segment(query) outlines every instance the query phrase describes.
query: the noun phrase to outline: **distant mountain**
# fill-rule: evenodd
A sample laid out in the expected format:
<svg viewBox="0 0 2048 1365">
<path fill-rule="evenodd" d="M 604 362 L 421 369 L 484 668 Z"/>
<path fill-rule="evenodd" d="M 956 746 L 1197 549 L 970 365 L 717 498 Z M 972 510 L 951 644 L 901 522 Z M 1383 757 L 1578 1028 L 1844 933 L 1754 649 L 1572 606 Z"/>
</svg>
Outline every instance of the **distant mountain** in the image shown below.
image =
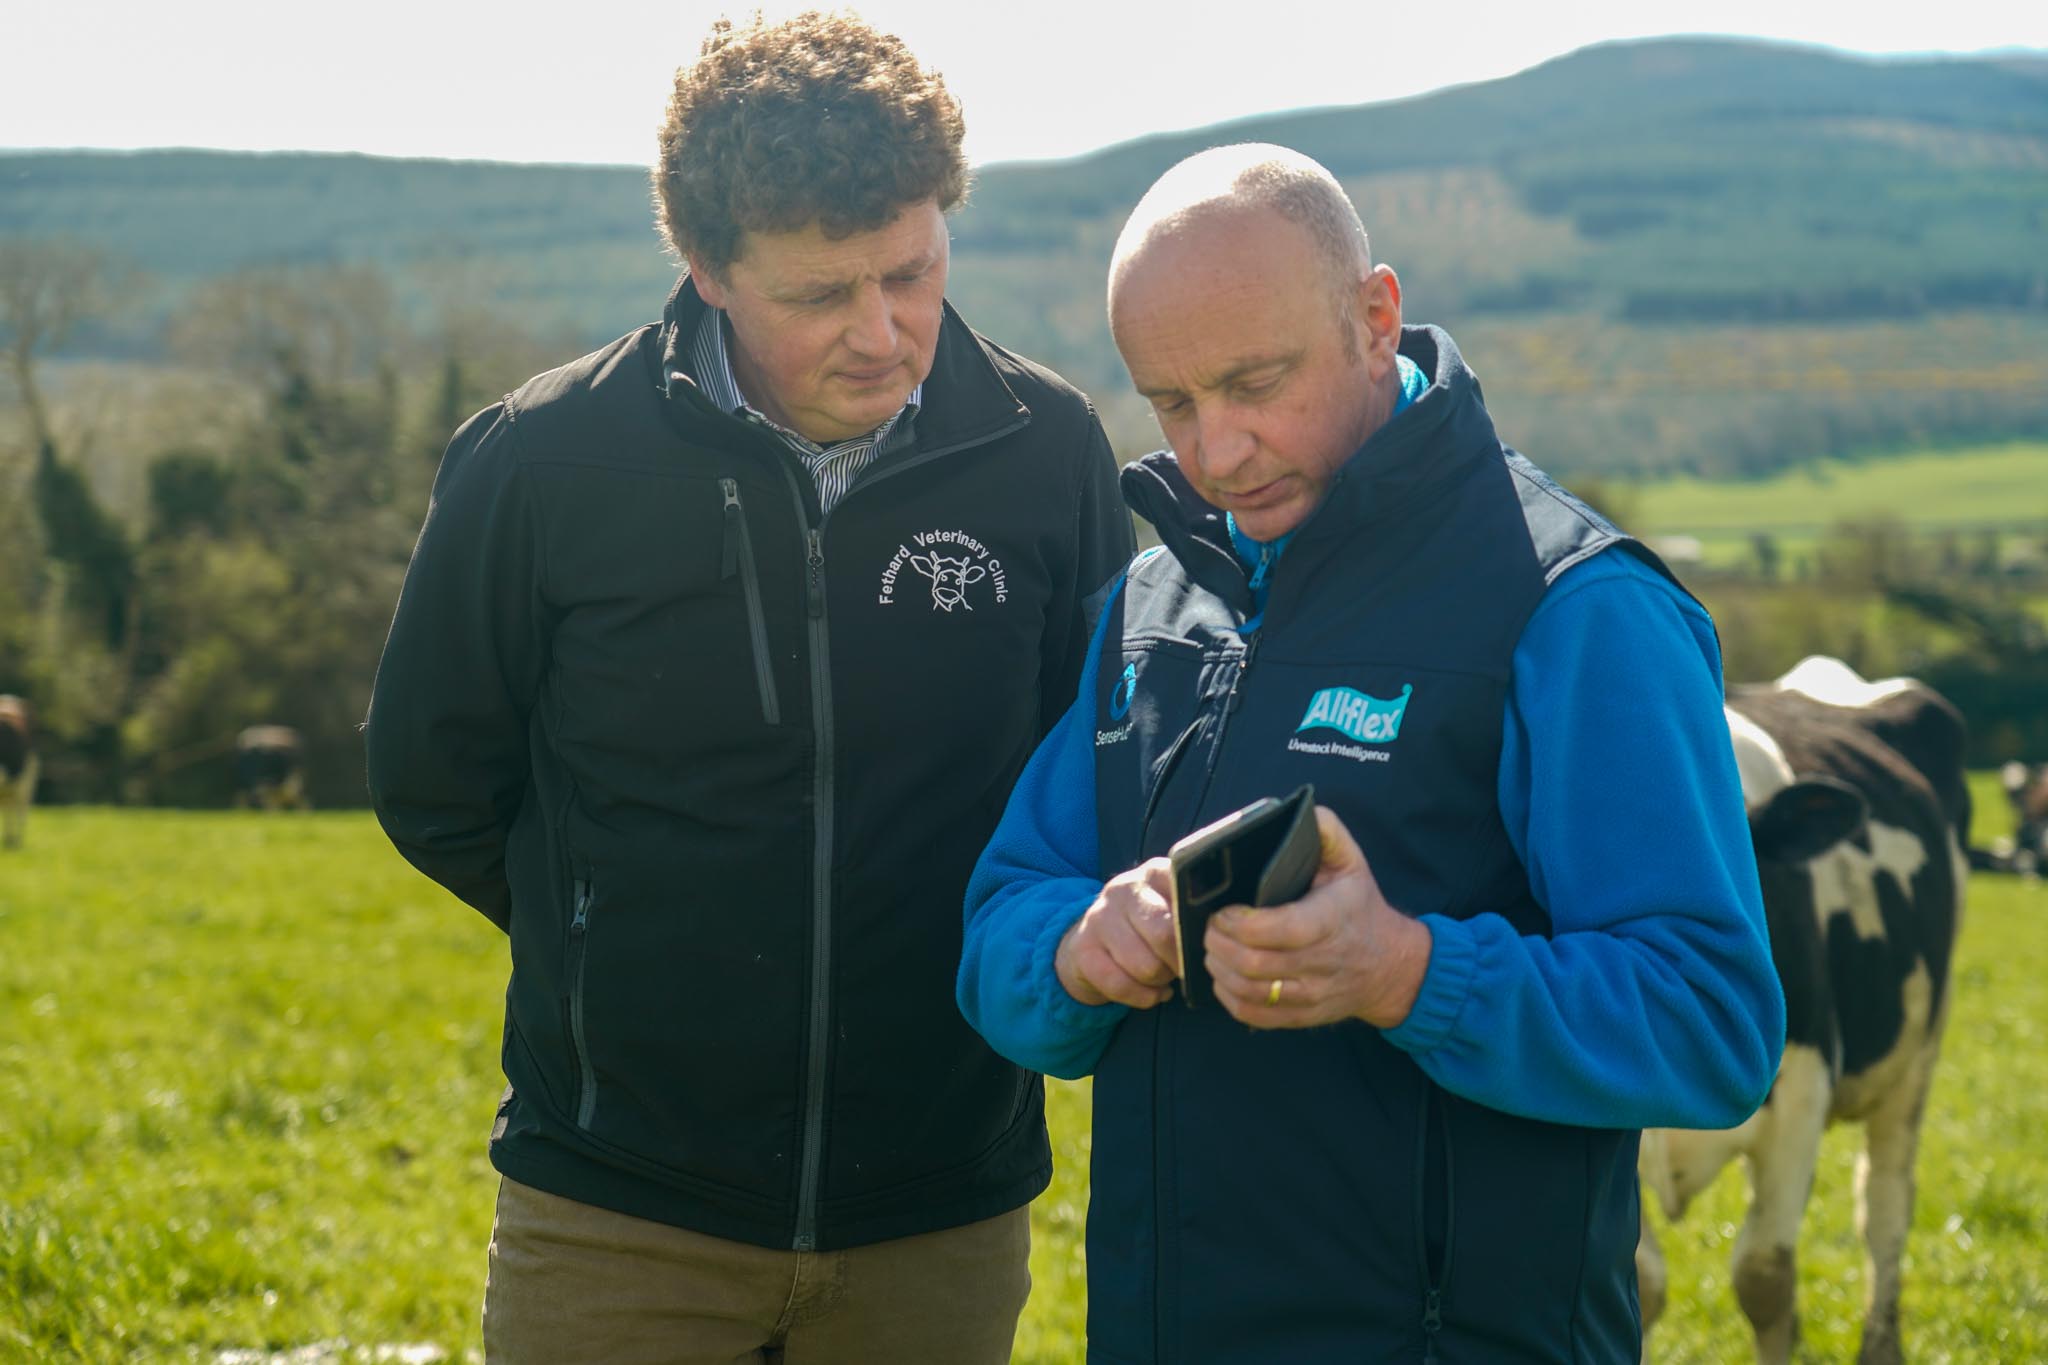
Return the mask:
<svg viewBox="0 0 2048 1365">
<path fill-rule="evenodd" d="M 251 267 L 373 264 L 393 272 L 403 292 L 421 295 L 450 273 L 508 306 L 538 312 L 549 324 L 566 323 L 591 342 L 615 334 L 656 308 L 672 276 L 654 233 L 647 173 L 630 169 L 391 159 L 352 155 L 161 150 L 132 153 L 71 152 L 0 155 L 0 236 L 67 237 L 141 268 L 160 292 L 137 306 L 152 318 L 188 285 Z M 149 327 L 129 332 L 128 342 L 149 345 Z"/>
<path fill-rule="evenodd" d="M 1471 242 L 1434 267 L 1459 276 L 1482 264 L 1485 283 L 1443 282 L 1441 306 L 1460 314 L 1563 307 L 1640 318 L 1907 316 L 1933 309 L 2048 306 L 2048 65 L 2001 60 L 1873 61 L 1810 49 L 1706 39 L 1677 39 L 1590 47 L 1515 76 L 1390 103 L 1277 115 L 1131 143 L 1064 164 L 991 169 L 959 233 L 963 253 L 1092 241 L 1167 164 L 1218 141 L 1267 140 L 1301 149 L 1365 192 L 1358 197 L 1369 229 L 1389 234 L 1425 259 L 1444 228 Z M 1381 218 L 1371 192 L 1375 183 L 1409 187 L 1432 175 L 1469 187 L 1460 204 L 1430 204 L 1421 216 Z M 1522 229 L 1543 230 L 1532 253 Z"/>
<path fill-rule="evenodd" d="M 1560 317 L 1582 327 L 1716 328 L 1764 322 L 1854 328 L 1934 317 L 2007 318 L 2001 338 L 2048 318 L 2048 55 L 2025 53 L 1975 59 L 1867 60 L 1822 50 L 1713 39 L 1672 39 L 1593 46 L 1514 76 L 1403 100 L 1281 114 L 1127 143 L 1070 161 L 988 166 L 955 225 L 954 298 L 980 327 L 1096 387 L 1123 383 L 1100 318 L 1103 271 L 1119 224 L 1147 183 L 1181 155 L 1222 141 L 1263 140 L 1295 146 L 1327 164 L 1355 194 L 1379 256 L 1401 269 L 1412 315 L 1480 329 L 1545 329 Z M 154 284 L 115 325 L 81 338 L 86 349 L 147 355 L 160 350 L 160 321 L 186 286 L 246 266 L 368 262 L 390 270 L 412 311 L 425 316 L 452 290 L 478 294 L 593 344 L 653 315 L 674 273 L 656 243 L 644 170 L 392 160 L 355 156 L 161 152 L 0 154 L 0 235 L 68 236 L 134 262 Z M 1917 436 L 2033 422 L 2033 398 L 1955 422 L 1920 423 Z"/>
</svg>

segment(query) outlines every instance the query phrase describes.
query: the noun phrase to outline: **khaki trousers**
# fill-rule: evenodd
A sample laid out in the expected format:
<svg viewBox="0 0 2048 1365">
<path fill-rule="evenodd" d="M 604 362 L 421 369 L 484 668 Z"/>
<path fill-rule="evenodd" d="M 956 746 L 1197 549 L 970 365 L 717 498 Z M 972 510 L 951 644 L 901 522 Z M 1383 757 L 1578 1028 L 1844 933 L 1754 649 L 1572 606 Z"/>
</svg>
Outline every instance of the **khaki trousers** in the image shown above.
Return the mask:
<svg viewBox="0 0 2048 1365">
<path fill-rule="evenodd" d="M 482 1316 L 487 1365 L 960 1365 L 1005 1365 L 1030 1284 L 1028 1208 L 962 1227 L 836 1252 L 799 1252 L 755 1247 L 583 1204 L 501 1178 Z"/>
</svg>

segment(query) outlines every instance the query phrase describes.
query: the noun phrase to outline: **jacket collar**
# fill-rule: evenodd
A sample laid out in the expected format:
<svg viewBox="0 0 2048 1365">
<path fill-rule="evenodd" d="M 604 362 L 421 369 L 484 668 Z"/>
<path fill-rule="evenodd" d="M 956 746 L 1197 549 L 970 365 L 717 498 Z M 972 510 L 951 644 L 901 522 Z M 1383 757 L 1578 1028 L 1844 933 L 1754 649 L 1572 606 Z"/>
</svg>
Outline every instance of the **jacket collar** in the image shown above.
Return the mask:
<svg viewBox="0 0 2048 1365">
<path fill-rule="evenodd" d="M 1242 618 L 1251 616 L 1254 598 L 1244 569 L 1234 552 L 1223 512 L 1199 497 L 1170 451 L 1159 451 L 1127 464 L 1119 474 L 1119 492 L 1132 511 L 1155 527 L 1163 544 L 1197 586 L 1230 604 Z"/>
<path fill-rule="evenodd" d="M 1338 471 L 1322 502 L 1300 526 L 1294 546 L 1341 537 L 1406 510 L 1457 479 L 1473 461 L 1500 448 L 1476 376 L 1466 365 L 1449 335 L 1437 326 L 1405 326 L 1399 350 L 1431 376 L 1430 386 L 1419 398 L 1373 433 Z M 1223 512 L 1199 498 L 1170 451 L 1159 451 L 1130 464 L 1121 475 L 1120 488 L 1131 509 L 1156 527 L 1163 542 L 1199 586 L 1249 611 L 1250 596 L 1241 564 L 1233 551 Z"/>
<path fill-rule="evenodd" d="M 1402 514 L 1464 475 L 1475 460 L 1498 452 L 1499 444 L 1475 374 L 1466 365 L 1450 336 L 1437 326 L 1405 326 L 1400 349 L 1432 379 L 1429 387 L 1417 400 L 1374 432 L 1336 474 L 1321 506 L 1304 521 L 1299 540 L 1305 542 L 1349 534 L 1353 529 Z"/>
<path fill-rule="evenodd" d="M 942 304 L 943 314 L 932 370 L 923 382 L 923 395 L 907 455 L 940 453 L 993 438 L 1030 422 L 1031 412 L 1009 387 L 984 343 L 947 301 Z M 659 333 L 657 382 L 674 408 L 686 412 L 688 421 L 731 417 L 716 412 L 693 383 L 669 378 L 688 369 L 687 361 L 698 325 L 707 307 L 685 271 L 668 296 Z"/>
</svg>

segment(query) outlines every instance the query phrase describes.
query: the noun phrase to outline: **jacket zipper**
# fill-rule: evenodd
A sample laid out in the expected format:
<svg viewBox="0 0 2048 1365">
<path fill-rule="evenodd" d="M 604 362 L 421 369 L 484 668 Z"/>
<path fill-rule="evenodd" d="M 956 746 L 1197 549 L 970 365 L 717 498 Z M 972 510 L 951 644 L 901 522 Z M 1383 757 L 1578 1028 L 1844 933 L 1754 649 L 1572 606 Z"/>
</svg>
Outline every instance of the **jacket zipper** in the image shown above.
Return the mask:
<svg viewBox="0 0 2048 1365">
<path fill-rule="evenodd" d="M 1425 1093 L 1419 1125 L 1416 1174 L 1417 1248 L 1424 1289 L 1423 1331 L 1424 1335 L 1424 1365 L 1436 1365 L 1436 1338 L 1442 1327 L 1442 1297 L 1447 1288 L 1452 1259 L 1455 1222 L 1453 1170 L 1447 1118 L 1443 1113 L 1437 1086 L 1425 1081 Z M 1443 1164 L 1442 1175 L 1444 1236 L 1438 1262 L 1432 1266 L 1428 1246 L 1428 1211 L 1430 1136 L 1434 1126 L 1437 1130 Z"/>
<path fill-rule="evenodd" d="M 814 826 L 812 963 L 809 1002 L 810 1010 L 797 1215 L 792 1246 L 796 1251 L 814 1251 L 817 1244 L 817 1216 L 821 1182 L 828 1051 L 830 1041 L 832 882 L 835 740 L 829 661 L 829 626 L 824 575 L 823 526 L 811 526 L 807 500 L 788 459 L 776 460 L 789 482 L 800 525 L 806 529 L 806 582 L 814 738 L 813 815 Z M 861 489 L 955 451 L 998 439 L 1027 424 L 1021 419 L 1011 426 L 928 452 L 855 481 L 841 496 L 840 503 Z"/>
<path fill-rule="evenodd" d="M 1199 715 L 1177 737 L 1161 761 L 1159 776 L 1153 785 L 1141 817 L 1139 839 L 1141 848 L 1149 832 L 1150 825 L 1164 791 L 1201 724 Z"/>
<path fill-rule="evenodd" d="M 835 744 L 829 661 L 829 625 L 825 593 L 822 512 L 817 527 L 812 524 L 805 485 L 800 483 L 790 455 L 776 441 L 767 453 L 769 462 L 782 472 L 793 497 L 798 523 L 806 532 L 806 589 L 814 750 L 812 797 L 814 833 L 813 866 L 813 936 L 809 1000 L 810 1020 L 806 1054 L 799 1186 L 792 1250 L 813 1252 L 817 1244 L 816 1224 L 821 1182 L 828 1050 L 830 1041 L 833 816 Z M 1026 416 L 1004 427 L 926 452 L 855 481 L 841 496 L 841 501 L 869 485 L 955 452 L 1002 438 L 1029 424 Z"/>
<path fill-rule="evenodd" d="M 591 880 L 586 872 L 573 881 L 573 909 L 569 932 L 568 971 L 570 982 L 570 1012 L 571 1046 L 577 1065 L 577 1127 L 588 1131 L 592 1125 L 596 1100 L 595 1076 L 585 1030 L 585 972 L 587 953 L 589 913 L 593 896 Z"/>
<path fill-rule="evenodd" d="M 1163 1264 L 1167 1242 L 1163 1221 L 1168 1188 L 1165 1174 L 1169 1166 L 1162 1148 L 1167 1119 L 1162 1078 L 1165 1027 L 1155 1019 L 1153 1023 L 1154 1209 L 1153 1247 L 1154 1359 L 1164 1360 L 1169 1328 L 1169 1314 L 1166 1300 Z M 1245 678 L 1254 659 L 1261 634 L 1256 632 L 1248 641 L 1216 717 L 1217 732 L 1194 808 L 1199 813 L 1211 784 L 1230 716 L 1239 708 Z M 1200 714 L 1175 741 L 1162 764 L 1162 773 L 1149 798 L 1140 829 L 1141 845 L 1167 781 L 1185 753 L 1202 720 Z"/>
<path fill-rule="evenodd" d="M 1169 1243 L 1164 1235 L 1165 1212 L 1171 1191 L 1166 1143 L 1165 1087 L 1163 1077 L 1168 1065 L 1165 1021 L 1155 1011 L 1150 1023 L 1152 1032 L 1153 1146 L 1153 1286 L 1152 1290 L 1154 1339 L 1151 1355 L 1155 1365 L 1168 1361 L 1170 1314 L 1166 1298 L 1165 1260 Z"/>
<path fill-rule="evenodd" d="M 806 527 L 806 585 L 814 727 L 813 806 L 813 933 L 801 1167 L 793 1250 L 814 1251 L 817 1245 L 816 1226 L 821 1181 L 828 1051 L 830 1041 L 832 882 L 835 757 L 834 714 L 831 698 L 822 528 L 810 526 L 802 490 L 794 487 L 800 524 Z"/>
<path fill-rule="evenodd" d="M 1248 580 L 1248 586 L 1255 591 L 1266 585 L 1266 577 L 1275 560 L 1272 542 L 1261 542 L 1259 560 Z"/>
<path fill-rule="evenodd" d="M 1218 764 L 1229 721 L 1241 704 L 1245 679 L 1255 658 L 1262 632 L 1252 635 L 1238 659 L 1236 669 L 1216 715 L 1216 738 L 1210 749 L 1194 808 L 1198 813 L 1202 810 Z"/>
<path fill-rule="evenodd" d="M 1246 649 L 1238 658 L 1236 670 L 1217 719 L 1218 735 L 1212 750 L 1196 805 L 1198 812 L 1212 780 L 1223 739 L 1222 730 L 1228 719 L 1239 708 L 1244 679 L 1256 655 L 1261 633 L 1254 633 L 1246 643 Z M 1140 821 L 1139 838 L 1142 847 L 1164 791 L 1207 713 L 1205 708 L 1176 738 L 1161 761 L 1159 777 L 1152 786 Z"/>
<path fill-rule="evenodd" d="M 1154 1360 L 1164 1360 L 1170 1325 L 1163 1263 L 1167 1242 L 1163 1226 L 1168 1187 L 1166 1176 L 1169 1166 L 1163 1147 L 1167 1123 L 1162 1076 L 1165 1068 L 1165 1026 L 1157 1019 L 1153 1020 L 1152 1098 L 1154 1130 L 1153 1250 Z M 1243 682 L 1256 653 L 1259 635 L 1254 633 L 1237 662 L 1237 668 L 1216 718 L 1217 732 L 1194 808 L 1199 811 L 1211 784 L 1228 719 L 1239 707 Z M 1150 795 L 1141 821 L 1139 838 L 1142 847 L 1161 796 L 1200 727 L 1206 707 L 1175 740 L 1161 764 L 1161 774 Z"/>
<path fill-rule="evenodd" d="M 737 481 L 732 478 L 721 478 L 724 528 L 721 562 L 721 578 L 730 578 L 737 569 L 741 577 L 747 609 L 755 670 L 764 722 L 772 726 L 780 723 L 779 699 L 773 672 L 756 561 Z"/>
</svg>

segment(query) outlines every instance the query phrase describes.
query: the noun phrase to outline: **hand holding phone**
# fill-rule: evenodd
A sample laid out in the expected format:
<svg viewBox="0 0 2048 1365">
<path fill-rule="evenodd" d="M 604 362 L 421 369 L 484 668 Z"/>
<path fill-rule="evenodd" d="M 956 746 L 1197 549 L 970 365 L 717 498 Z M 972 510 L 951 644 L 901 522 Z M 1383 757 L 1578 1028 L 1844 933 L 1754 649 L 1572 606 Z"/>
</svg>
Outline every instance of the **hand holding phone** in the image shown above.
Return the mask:
<svg viewBox="0 0 2048 1365">
<path fill-rule="evenodd" d="M 1316 822 L 1313 786 L 1305 784 L 1285 798 L 1263 798 L 1177 841 L 1169 851 L 1179 972 L 1183 999 L 1191 1007 L 1214 1000 L 1213 988 L 1203 958 L 1203 934 L 1210 916 L 1227 905 L 1275 906 L 1296 900 L 1310 889 L 1320 858 L 1320 838 Z"/>
</svg>

